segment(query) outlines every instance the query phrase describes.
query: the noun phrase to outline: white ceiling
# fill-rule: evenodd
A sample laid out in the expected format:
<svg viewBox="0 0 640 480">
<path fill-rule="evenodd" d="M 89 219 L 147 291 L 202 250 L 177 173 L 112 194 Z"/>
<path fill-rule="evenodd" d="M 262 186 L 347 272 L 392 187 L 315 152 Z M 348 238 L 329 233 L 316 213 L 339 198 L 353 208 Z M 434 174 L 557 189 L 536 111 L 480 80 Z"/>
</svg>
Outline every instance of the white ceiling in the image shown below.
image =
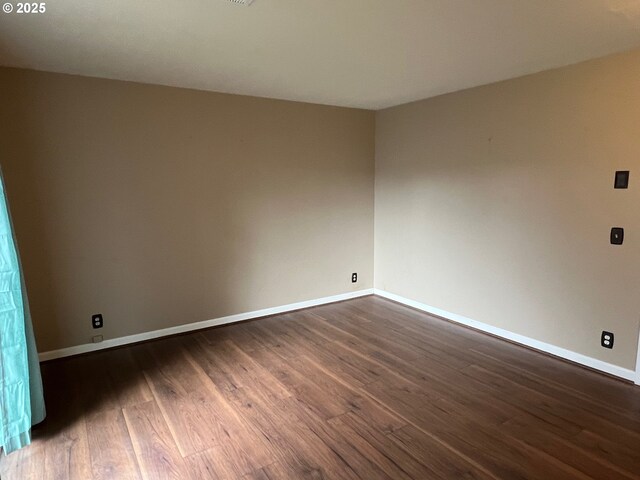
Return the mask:
<svg viewBox="0 0 640 480">
<path fill-rule="evenodd" d="M 248 7 L 221 0 L 48 0 L 46 14 L 0 14 L 0 64 L 34 69 L 326 104 L 377 109 L 577 62 L 640 46 L 640 0 L 257 0 Z"/>
</svg>

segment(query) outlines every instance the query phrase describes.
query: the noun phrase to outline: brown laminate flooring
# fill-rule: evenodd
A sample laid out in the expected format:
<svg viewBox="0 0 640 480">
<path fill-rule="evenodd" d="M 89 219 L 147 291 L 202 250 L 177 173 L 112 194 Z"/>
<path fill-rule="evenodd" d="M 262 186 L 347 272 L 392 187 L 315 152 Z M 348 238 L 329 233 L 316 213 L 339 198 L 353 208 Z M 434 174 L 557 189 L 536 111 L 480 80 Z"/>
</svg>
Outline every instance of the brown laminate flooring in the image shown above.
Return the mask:
<svg viewBox="0 0 640 480">
<path fill-rule="evenodd" d="M 472 330 L 427 315 L 375 296 L 371 296 L 44 364 L 43 375 L 49 416 L 46 422 L 35 430 L 32 446 L 0 459 L 0 474 L 3 480 L 50 479 L 347 479 L 640 479 L 640 388 Z"/>
</svg>

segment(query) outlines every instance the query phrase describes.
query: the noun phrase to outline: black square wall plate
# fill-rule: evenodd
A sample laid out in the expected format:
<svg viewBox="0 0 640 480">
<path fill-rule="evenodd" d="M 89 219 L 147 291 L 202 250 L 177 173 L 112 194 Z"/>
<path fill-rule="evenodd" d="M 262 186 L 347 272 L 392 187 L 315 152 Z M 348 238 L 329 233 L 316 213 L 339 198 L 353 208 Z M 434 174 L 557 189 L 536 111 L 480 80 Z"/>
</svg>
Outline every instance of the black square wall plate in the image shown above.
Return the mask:
<svg viewBox="0 0 640 480">
<path fill-rule="evenodd" d="M 628 188 L 629 178 L 629 171 L 616 171 L 615 175 L 614 188 L 619 189 L 624 189 Z"/>
<path fill-rule="evenodd" d="M 612 349 L 614 344 L 614 335 L 612 332 L 602 331 L 601 338 L 601 345 L 602 347 Z"/>
<path fill-rule="evenodd" d="M 613 227 L 611 230 L 610 242 L 614 245 L 621 245 L 623 244 L 624 234 L 624 229 L 620 227 Z"/>
</svg>

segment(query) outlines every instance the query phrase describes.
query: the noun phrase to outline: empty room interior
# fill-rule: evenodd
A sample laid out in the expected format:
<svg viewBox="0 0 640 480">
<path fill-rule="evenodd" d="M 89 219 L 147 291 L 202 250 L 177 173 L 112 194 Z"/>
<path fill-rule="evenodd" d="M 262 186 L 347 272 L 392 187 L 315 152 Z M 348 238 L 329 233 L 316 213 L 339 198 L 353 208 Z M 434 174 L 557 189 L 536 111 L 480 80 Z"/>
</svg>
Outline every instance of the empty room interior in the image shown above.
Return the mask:
<svg viewBox="0 0 640 480">
<path fill-rule="evenodd" d="M 640 0 L 266 0 L 102 1 L 54 0 L 32 3 L 3 0 L 0 16 L 0 472 L 1 480 L 210 479 L 237 480 L 640 479 Z"/>
</svg>

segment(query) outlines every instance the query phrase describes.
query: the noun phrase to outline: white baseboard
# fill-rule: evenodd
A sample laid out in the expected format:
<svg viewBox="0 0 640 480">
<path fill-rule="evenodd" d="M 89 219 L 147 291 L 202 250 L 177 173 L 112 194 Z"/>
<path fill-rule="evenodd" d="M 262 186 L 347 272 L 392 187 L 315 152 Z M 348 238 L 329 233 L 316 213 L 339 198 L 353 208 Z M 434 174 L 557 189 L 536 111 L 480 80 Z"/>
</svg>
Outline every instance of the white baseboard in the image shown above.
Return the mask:
<svg viewBox="0 0 640 480">
<path fill-rule="evenodd" d="M 496 327 L 456 314 L 390 293 L 383 290 L 374 289 L 374 294 L 420 310 L 487 333 L 539 350 L 611 375 L 640 384 L 640 351 L 638 357 L 637 372 L 568 350 Z"/>
<path fill-rule="evenodd" d="M 86 353 L 144 341 L 212 327 L 262 317 L 278 314 L 310 307 L 342 301 L 373 294 L 373 289 L 366 289 L 357 291 L 275 307 L 217 318 L 183 325 L 106 340 L 102 342 L 86 344 L 40 353 L 39 357 L 40 361 L 44 361 Z"/>
<path fill-rule="evenodd" d="M 636 364 L 635 381 L 634 379 L 635 384 L 640 386 L 640 324 L 639 327 L 639 331 L 638 346 Z"/>
</svg>

